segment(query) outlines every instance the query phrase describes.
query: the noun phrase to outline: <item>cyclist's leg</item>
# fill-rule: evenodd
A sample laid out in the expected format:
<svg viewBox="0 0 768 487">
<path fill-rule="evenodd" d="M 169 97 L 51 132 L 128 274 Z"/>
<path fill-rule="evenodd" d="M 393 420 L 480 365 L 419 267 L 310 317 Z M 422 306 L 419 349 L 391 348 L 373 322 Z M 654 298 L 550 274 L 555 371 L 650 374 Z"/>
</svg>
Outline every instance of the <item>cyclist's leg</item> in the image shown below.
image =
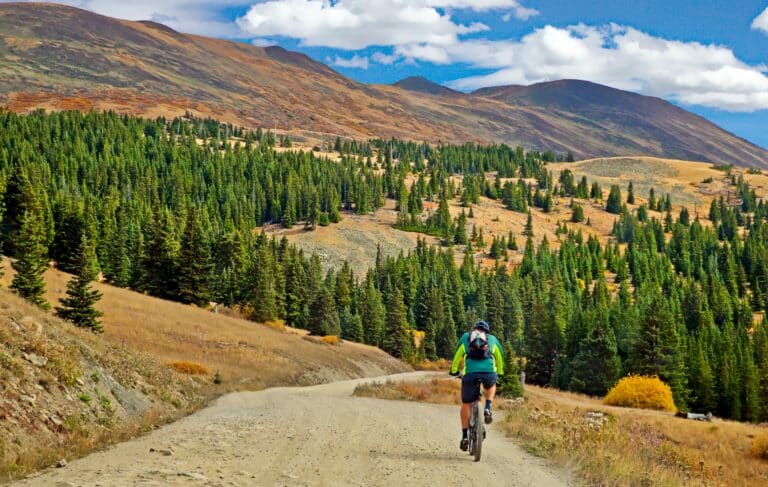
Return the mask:
<svg viewBox="0 0 768 487">
<path fill-rule="evenodd" d="M 494 398 L 496 393 L 496 384 L 493 385 L 493 386 L 485 388 L 485 396 L 486 400 L 491 401 L 493 401 Z"/>
<path fill-rule="evenodd" d="M 492 402 L 495 396 L 496 390 L 496 383 L 499 377 L 494 373 L 488 373 L 483 378 L 483 384 L 485 391 L 485 398 L 486 400 L 484 408 L 485 423 L 491 423 L 493 420 L 491 409 Z"/>
<path fill-rule="evenodd" d="M 462 403 L 460 411 L 461 424 L 462 430 L 469 428 L 470 410 L 471 403 Z"/>
</svg>

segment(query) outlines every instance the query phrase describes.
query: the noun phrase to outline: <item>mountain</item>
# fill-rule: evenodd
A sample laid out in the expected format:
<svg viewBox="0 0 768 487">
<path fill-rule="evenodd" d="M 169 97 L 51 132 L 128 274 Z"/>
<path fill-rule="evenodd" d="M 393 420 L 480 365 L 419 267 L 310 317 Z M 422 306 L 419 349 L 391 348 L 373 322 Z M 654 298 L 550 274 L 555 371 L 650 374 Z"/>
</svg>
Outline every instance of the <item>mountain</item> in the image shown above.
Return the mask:
<svg viewBox="0 0 768 487">
<path fill-rule="evenodd" d="M 460 92 L 451 89 L 420 76 L 413 76 L 402 79 L 392 85 L 403 89 L 409 91 L 431 95 L 442 96 L 450 96 L 459 95 Z"/>
<path fill-rule="evenodd" d="M 535 85 L 488 88 L 467 95 L 420 78 L 407 78 L 394 85 L 370 85 L 356 82 L 303 55 L 277 47 L 262 47 L 180 33 L 157 23 L 118 20 L 68 6 L 30 3 L 1 3 L 0 14 L 0 104 L 21 112 L 37 109 L 110 109 L 150 117 L 183 115 L 186 111 L 251 127 L 273 127 L 290 132 L 294 138 L 316 140 L 326 134 L 365 138 L 377 136 L 452 142 L 497 142 L 573 153 L 578 157 L 644 155 L 768 167 L 768 152 L 717 127 L 706 120 L 659 99 L 629 93 L 586 82 L 566 80 Z"/>
<path fill-rule="evenodd" d="M 682 109 L 660 98 L 645 96 L 585 81 L 575 80 L 561 80 L 526 86 L 509 86 L 485 88 L 475 91 L 474 94 L 503 102 L 513 106 L 536 108 L 554 114 L 579 126 L 583 134 L 594 133 L 599 137 L 626 148 L 634 147 L 638 154 L 655 152 L 673 154 L 679 159 L 715 161 L 719 159 L 741 165 L 765 166 L 765 150 L 724 131 L 704 118 Z"/>
</svg>

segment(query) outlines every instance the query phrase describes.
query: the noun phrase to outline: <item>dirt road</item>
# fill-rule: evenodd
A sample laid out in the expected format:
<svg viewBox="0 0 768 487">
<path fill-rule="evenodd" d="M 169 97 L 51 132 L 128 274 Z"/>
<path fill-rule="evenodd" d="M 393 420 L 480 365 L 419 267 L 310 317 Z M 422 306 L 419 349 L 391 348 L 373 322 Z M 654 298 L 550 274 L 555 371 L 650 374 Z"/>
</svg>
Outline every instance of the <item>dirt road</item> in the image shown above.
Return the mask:
<svg viewBox="0 0 768 487">
<path fill-rule="evenodd" d="M 388 485 L 535 486 L 539 487 L 567 485 L 567 478 L 548 469 L 541 460 L 531 457 L 506 439 L 492 427 L 484 445 L 482 462 L 476 463 L 458 448 L 459 431 L 456 407 L 351 397 L 355 385 L 373 379 L 362 379 L 301 388 L 274 388 L 258 392 L 236 393 L 222 397 L 206 409 L 145 436 L 75 461 L 66 466 L 20 482 L 17 486 L 107 486 L 150 485 L 295 486 Z M 388 377 L 397 379 L 421 377 L 426 373 L 408 373 Z"/>
</svg>

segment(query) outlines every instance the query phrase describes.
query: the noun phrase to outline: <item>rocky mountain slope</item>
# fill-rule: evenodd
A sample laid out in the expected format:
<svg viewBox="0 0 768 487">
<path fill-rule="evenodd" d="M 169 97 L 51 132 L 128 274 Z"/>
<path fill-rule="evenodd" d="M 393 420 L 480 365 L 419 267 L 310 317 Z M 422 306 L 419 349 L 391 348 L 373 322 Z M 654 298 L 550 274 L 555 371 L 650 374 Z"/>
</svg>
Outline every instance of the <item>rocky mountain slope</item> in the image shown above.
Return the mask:
<svg viewBox="0 0 768 487">
<path fill-rule="evenodd" d="M 646 155 L 768 167 L 768 152 L 721 129 L 706 120 L 659 99 L 646 97 L 584 82 L 562 81 L 526 87 L 506 87 L 486 89 L 470 94 L 459 93 L 421 78 L 409 78 L 394 85 L 366 85 L 352 80 L 303 55 L 276 47 L 267 48 L 179 33 L 157 23 L 122 21 L 66 6 L 31 3 L 1 3 L 0 16 L 0 104 L 20 112 L 36 109 L 111 109 L 153 117 L 182 115 L 187 111 L 251 127 L 273 127 L 296 134 L 329 134 L 360 138 L 379 136 L 450 142 L 501 142 L 546 150 L 571 151 L 577 157 Z"/>
</svg>

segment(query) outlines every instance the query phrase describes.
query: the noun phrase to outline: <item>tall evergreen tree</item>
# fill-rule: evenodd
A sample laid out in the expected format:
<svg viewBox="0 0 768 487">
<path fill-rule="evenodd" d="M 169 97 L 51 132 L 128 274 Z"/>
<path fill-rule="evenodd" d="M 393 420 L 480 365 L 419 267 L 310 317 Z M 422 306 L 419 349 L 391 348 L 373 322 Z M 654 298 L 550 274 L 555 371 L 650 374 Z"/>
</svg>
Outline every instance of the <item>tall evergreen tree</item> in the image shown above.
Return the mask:
<svg viewBox="0 0 768 487">
<path fill-rule="evenodd" d="M 194 304 L 198 306 L 205 306 L 211 298 L 210 282 L 213 263 L 207 243 L 204 238 L 197 211 L 193 208 L 189 212 L 181 243 L 177 265 L 176 284 L 178 300 L 183 303 Z"/>
<path fill-rule="evenodd" d="M 685 397 L 687 393 L 685 383 L 684 366 L 680 352 L 679 336 L 676 329 L 674 317 L 667 302 L 662 298 L 659 290 L 651 290 L 651 295 L 648 299 L 642 313 L 637 334 L 629 359 L 629 371 L 634 373 L 648 375 L 655 375 L 671 386 L 674 395 L 676 405 L 682 409 L 686 407 Z"/>
<path fill-rule="evenodd" d="M 39 213 L 32 208 L 25 211 L 21 219 L 21 224 L 18 234 L 18 240 L 15 244 L 16 258 L 11 264 L 16 273 L 12 281 L 11 290 L 33 304 L 43 309 L 49 309 L 50 305 L 45 298 L 45 291 L 46 287 L 43 275 L 48 266 L 43 223 Z"/>
<path fill-rule="evenodd" d="M 618 357 L 616 341 L 614 332 L 607 322 L 608 315 L 607 310 L 601 307 L 596 311 L 604 318 L 596 320 L 591 330 L 579 343 L 578 351 L 571 364 L 572 372 L 570 386 L 572 390 L 594 396 L 604 396 L 618 379 L 621 369 L 621 364 Z"/>
<path fill-rule="evenodd" d="M 411 347 L 412 339 L 408 328 L 407 311 L 403 299 L 403 295 L 400 289 L 396 289 L 390 292 L 386 307 L 387 312 L 386 321 L 386 333 L 382 340 L 382 347 L 384 351 L 398 358 L 407 359 L 412 352 Z"/>
<path fill-rule="evenodd" d="M 612 185 L 609 194 L 606 204 L 605 210 L 610 213 L 615 214 L 620 214 L 623 208 L 622 205 L 621 193 L 620 189 L 618 185 Z"/>
<path fill-rule="evenodd" d="M 330 335 L 341 336 L 341 326 L 339 316 L 336 309 L 333 297 L 326 286 L 321 286 L 310 306 L 310 313 L 308 323 L 310 333 L 318 336 Z"/>
<path fill-rule="evenodd" d="M 95 333 L 103 332 L 103 328 L 99 318 L 103 314 L 94 308 L 95 304 L 102 298 L 102 292 L 92 289 L 91 285 L 97 275 L 95 267 L 96 261 L 95 249 L 84 232 L 77 247 L 76 274 L 68 283 L 66 297 L 60 300 L 61 306 L 56 308 L 57 315 L 79 327 L 86 328 Z"/>
</svg>

